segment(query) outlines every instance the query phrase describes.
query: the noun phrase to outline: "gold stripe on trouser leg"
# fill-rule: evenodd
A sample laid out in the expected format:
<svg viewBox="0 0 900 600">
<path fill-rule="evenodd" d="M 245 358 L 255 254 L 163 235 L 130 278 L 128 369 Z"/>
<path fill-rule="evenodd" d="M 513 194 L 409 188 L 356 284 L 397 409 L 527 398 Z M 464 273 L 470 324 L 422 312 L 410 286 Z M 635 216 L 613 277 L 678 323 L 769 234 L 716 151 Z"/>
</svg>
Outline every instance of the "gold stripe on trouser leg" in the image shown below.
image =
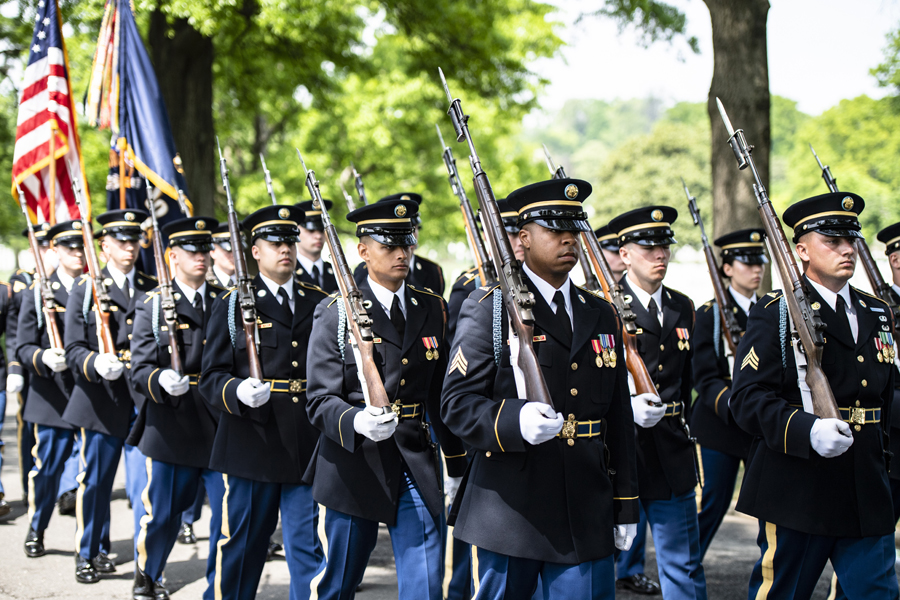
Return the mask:
<svg viewBox="0 0 900 600">
<path fill-rule="evenodd" d="M 86 457 L 86 441 L 85 428 L 81 427 L 81 442 L 80 455 L 82 468 L 76 478 L 79 485 L 76 497 L 76 521 L 75 550 L 76 554 L 80 552 L 81 541 L 84 533 L 84 505 L 83 496 L 86 487 L 84 483 L 87 468 Z"/>
<path fill-rule="evenodd" d="M 17 444 L 19 463 L 19 471 L 21 474 L 24 470 L 24 459 L 25 455 L 22 447 L 25 424 L 23 413 L 24 409 L 23 403 L 23 397 L 21 393 L 16 394 L 18 404 L 18 408 L 16 413 L 17 429 Z"/>
<path fill-rule="evenodd" d="M 479 566 L 476 546 L 472 544 L 471 549 L 472 562 L 471 569 L 472 567 L 473 590 L 473 600 L 477 600 L 480 588 L 480 581 Z"/>
<path fill-rule="evenodd" d="M 34 516 L 36 511 L 35 496 L 34 478 L 39 472 L 42 467 L 42 462 L 39 457 L 39 447 L 38 424 L 34 425 L 35 444 L 32 449 L 32 455 L 34 459 L 35 469 L 30 470 L 28 474 L 28 513 L 29 527 L 33 522 Z"/>
<path fill-rule="evenodd" d="M 836 600 L 836 593 L 838 582 L 836 572 L 834 572 L 831 579 L 831 585 L 828 596 L 826 600 Z"/>
<path fill-rule="evenodd" d="M 223 473 L 224 495 L 223 493 L 222 510 L 221 536 L 217 543 L 216 568 L 214 583 L 215 600 L 221 600 L 222 596 L 221 585 L 222 563 L 222 548 L 230 539 L 230 529 L 228 515 L 228 497 L 230 488 L 228 475 Z"/>
<path fill-rule="evenodd" d="M 318 505 L 319 511 L 319 516 L 317 528 L 317 534 L 322 547 L 326 562 L 322 569 L 310 582 L 310 600 L 318 600 L 318 586 L 325 573 L 325 569 L 327 565 L 328 547 L 327 533 L 325 527 L 326 507 L 322 504 Z"/>
<path fill-rule="evenodd" d="M 146 571 L 147 554 L 146 549 L 146 542 L 147 528 L 153 519 L 153 514 L 152 503 L 149 496 L 149 491 L 152 481 L 152 459 L 146 456 L 145 463 L 147 478 L 147 483 L 140 497 L 146 513 L 140 520 L 140 531 L 136 533 L 137 537 L 138 567 L 142 572 Z"/>
<path fill-rule="evenodd" d="M 695 443 L 695 455 L 697 459 L 697 463 L 699 476 L 699 480 L 695 486 L 697 514 L 699 514 L 701 510 L 703 498 L 703 490 L 705 479 L 705 473 L 702 458 L 701 448 L 699 443 Z"/>
<path fill-rule="evenodd" d="M 445 550 L 444 572 L 442 584 L 443 597 L 446 598 L 449 593 L 449 587 L 452 580 L 454 563 L 453 560 L 453 548 L 454 544 L 453 539 L 453 527 L 448 525 L 446 529 L 447 533 L 447 538 L 445 542 Z"/>
<path fill-rule="evenodd" d="M 761 567 L 761 572 L 763 581 L 756 595 L 756 600 L 766 600 L 774 582 L 774 556 L 777 548 L 776 525 L 767 521 L 765 525 L 766 531 L 767 549 L 763 555 Z"/>
</svg>

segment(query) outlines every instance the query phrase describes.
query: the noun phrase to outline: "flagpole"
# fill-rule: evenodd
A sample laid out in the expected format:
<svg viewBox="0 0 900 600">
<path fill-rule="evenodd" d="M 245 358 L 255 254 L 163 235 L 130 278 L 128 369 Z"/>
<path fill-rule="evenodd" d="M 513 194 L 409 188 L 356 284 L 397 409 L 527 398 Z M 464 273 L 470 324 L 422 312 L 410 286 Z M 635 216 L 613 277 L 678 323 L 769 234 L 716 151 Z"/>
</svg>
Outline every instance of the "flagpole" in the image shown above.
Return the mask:
<svg viewBox="0 0 900 600">
<path fill-rule="evenodd" d="M 126 197 L 125 158 L 126 139 L 121 137 L 117 139 L 117 147 L 119 151 L 119 191 L 120 209 L 124 210 L 126 207 Z"/>
<path fill-rule="evenodd" d="M 54 118 L 49 121 L 50 128 L 49 149 L 49 211 L 48 220 L 51 227 L 56 225 L 56 208 L 55 204 L 56 184 L 56 162 L 55 157 L 56 143 L 56 133 L 58 129 L 58 124 Z"/>
</svg>

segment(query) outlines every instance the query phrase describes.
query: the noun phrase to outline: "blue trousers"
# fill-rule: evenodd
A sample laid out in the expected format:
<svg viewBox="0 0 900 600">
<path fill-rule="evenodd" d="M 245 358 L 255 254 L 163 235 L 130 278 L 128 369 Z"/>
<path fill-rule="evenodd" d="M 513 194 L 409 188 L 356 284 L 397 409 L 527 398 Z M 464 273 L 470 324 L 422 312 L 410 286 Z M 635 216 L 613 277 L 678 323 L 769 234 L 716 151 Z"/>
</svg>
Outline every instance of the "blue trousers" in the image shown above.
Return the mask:
<svg viewBox="0 0 900 600">
<path fill-rule="evenodd" d="M 33 450 L 34 466 L 29 474 L 29 520 L 32 528 L 38 532 L 43 532 L 49 524 L 58 495 L 60 479 L 67 460 L 72 453 L 73 441 L 73 430 L 35 424 L 34 431 L 36 442 Z"/>
<path fill-rule="evenodd" d="M 202 478 L 199 482 L 195 499 L 191 506 L 184 510 L 181 516 L 181 522 L 184 524 L 191 525 L 200 519 L 204 502 L 206 498 L 206 491 Z M 219 513 L 221 509 L 221 506 L 219 506 Z"/>
<path fill-rule="evenodd" d="M 473 547 L 472 558 L 473 568 L 477 574 L 474 585 L 476 599 L 481 600 L 514 600 L 531 598 L 536 591 L 544 600 L 573 599 L 615 599 L 615 562 L 612 555 L 606 558 L 574 565 L 562 564 L 512 557 Z"/>
<path fill-rule="evenodd" d="M 139 529 L 136 535 L 137 557 L 137 567 L 155 581 L 161 581 L 164 568 L 169 554 L 174 546 L 181 525 L 181 515 L 185 509 L 193 503 L 199 483 L 205 478 L 218 478 L 221 482 L 221 474 L 209 470 L 172 464 L 147 458 L 145 462 L 147 484 L 141 494 L 141 501 L 144 508 Z M 211 531 L 219 530 L 221 526 L 221 504 L 214 508 L 210 526 Z M 215 566 L 215 552 L 208 559 L 208 570 L 210 563 Z"/>
<path fill-rule="evenodd" d="M 290 600 L 305 600 L 310 598 L 312 582 L 324 567 L 324 555 L 318 535 L 318 507 L 312 496 L 312 486 L 258 482 L 225 474 L 223 478 L 225 491 L 222 503 L 221 536 L 218 543 L 213 592 L 217 600 L 233 599 L 240 600 L 254 597 L 265 563 L 269 540 L 277 525 L 279 504 L 281 508 L 282 529 L 286 558 L 291 578 Z"/>
<path fill-rule="evenodd" d="M 629 550 L 625 551 L 617 551 L 616 556 L 616 577 L 619 579 L 627 578 L 637 574 L 643 574 L 645 569 L 645 557 L 647 534 L 647 518 L 642 504 L 639 508 L 639 520 L 637 525 L 635 538 Z"/>
<path fill-rule="evenodd" d="M 27 495 L 28 487 L 28 475 L 34 465 L 34 458 L 32 454 L 32 449 L 36 441 L 34 435 L 33 424 L 29 423 L 24 420 L 24 408 L 27 395 L 28 383 L 28 376 L 25 374 L 26 386 L 23 391 L 15 395 L 18 401 L 17 422 L 17 439 L 19 455 L 19 464 L 23 495 Z"/>
<path fill-rule="evenodd" d="M 5 380 L 0 382 L 0 387 L 4 388 L 0 390 L 0 434 L 2 434 L 3 424 L 5 417 L 7 393 L 5 389 Z M 2 449 L 5 444 L 1 438 L 0 440 L 0 472 L 2 472 L 3 458 L 3 454 Z M 0 493 L 4 493 L 4 489 L 2 484 L 2 480 L 0 480 Z"/>
<path fill-rule="evenodd" d="M 707 550 L 731 505 L 741 459 L 736 457 L 707 448 L 701 447 L 701 458 L 704 476 L 704 485 L 702 490 L 701 509 L 698 516 L 700 539 L 700 558 L 702 562 Z"/>
<path fill-rule="evenodd" d="M 83 466 L 81 462 L 81 439 L 80 430 L 72 430 L 73 438 L 73 444 L 70 456 L 66 459 L 63 471 L 60 479 L 58 496 L 78 488 L 77 476 L 83 470 Z"/>
<path fill-rule="evenodd" d="M 758 541 L 761 557 L 754 567 L 750 578 L 748 599 L 782 598 L 803 599 L 810 598 L 827 561 L 830 560 L 846 596 L 854 600 L 861 599 L 898 600 L 900 593 L 894 569 L 895 557 L 893 534 L 860 538 L 841 538 L 807 534 L 760 520 Z"/>
<path fill-rule="evenodd" d="M 215 600 L 214 587 L 217 558 L 218 542 L 221 536 L 222 510 L 224 495 L 224 474 L 215 471 L 205 470 L 199 485 L 205 487 L 209 500 L 211 515 L 209 526 L 209 547 L 206 571 L 207 588 L 203 595 L 203 600 Z"/>
<path fill-rule="evenodd" d="M 82 428 L 82 461 L 85 469 L 78 477 L 79 486 L 76 505 L 76 549 L 82 557 L 89 560 L 97 556 L 101 550 L 109 553 L 109 531 L 110 505 L 112 486 L 124 443 L 124 439 Z"/>
<path fill-rule="evenodd" d="M 705 575 L 700 559 L 699 529 L 696 506 L 696 493 L 692 491 L 663 501 L 641 501 L 654 540 L 660 585 L 663 597 L 667 600 L 705 600 L 707 596 Z"/>
<path fill-rule="evenodd" d="M 408 486 L 398 501 L 396 524 L 388 527 L 395 559 L 398 583 L 399 600 L 442 600 L 441 563 L 442 546 L 439 517 L 432 515 L 423 501 L 415 484 L 407 477 Z M 356 517 L 335 510 L 325 509 L 325 528 L 328 558 L 324 574 L 317 583 L 318 598 L 322 600 L 349 600 L 354 598 L 356 589 L 362 580 L 369 558 L 377 542 L 378 522 Z"/>
<path fill-rule="evenodd" d="M 470 600 L 473 594 L 472 587 L 472 571 L 471 567 L 472 549 L 471 545 L 452 536 L 452 528 L 448 528 L 446 533 L 443 584 L 444 597 L 448 600 Z"/>
<path fill-rule="evenodd" d="M 138 555 L 137 540 L 141 525 L 141 521 L 146 514 L 142 498 L 142 492 L 147 486 L 147 470 L 146 463 L 148 459 L 137 447 L 126 444 L 123 448 L 125 471 L 125 485 L 126 495 L 132 506 L 133 524 L 134 537 L 133 554 L 136 564 Z"/>
</svg>

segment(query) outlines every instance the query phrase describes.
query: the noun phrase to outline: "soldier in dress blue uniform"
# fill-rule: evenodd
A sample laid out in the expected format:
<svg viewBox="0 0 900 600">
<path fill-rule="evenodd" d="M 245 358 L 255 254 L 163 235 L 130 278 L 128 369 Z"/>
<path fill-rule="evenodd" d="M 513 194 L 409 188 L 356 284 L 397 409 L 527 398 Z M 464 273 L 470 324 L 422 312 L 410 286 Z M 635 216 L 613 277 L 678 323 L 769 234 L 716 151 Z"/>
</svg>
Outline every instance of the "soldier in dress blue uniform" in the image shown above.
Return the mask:
<svg viewBox="0 0 900 600">
<path fill-rule="evenodd" d="M 303 222 L 299 224 L 298 264 L 295 272 L 299 280 L 318 286 L 329 294 L 337 291 L 338 287 L 333 267 L 330 263 L 323 260 L 321 255 L 325 240 L 324 225 L 322 219 L 322 210 L 314 207 L 312 200 L 296 204 L 305 214 Z M 330 211 L 333 205 L 332 200 L 324 200 L 326 208 Z"/>
<path fill-rule="evenodd" d="M 303 211 L 295 206 L 271 205 L 257 211 L 243 220 L 243 229 L 249 233 L 252 254 L 260 269 L 253 281 L 257 314 L 258 352 L 264 379 L 250 378 L 238 291 L 230 291 L 214 303 L 208 326 L 200 390 L 207 402 L 221 412 L 210 460 L 210 469 L 224 473 L 225 492 L 215 578 L 206 594 L 221 598 L 247 599 L 255 595 L 267 555 L 269 540 L 278 522 L 279 506 L 286 557 L 291 577 L 290 599 L 310 598 L 311 583 L 324 566 L 324 554 L 316 533 L 318 512 L 311 487 L 301 482 L 319 437 L 306 414 L 307 348 L 316 304 L 328 297 L 319 287 L 294 280 L 299 223 L 304 219 Z"/>
<path fill-rule="evenodd" d="M 595 235 L 598 239 L 598 243 L 610 267 L 616 282 L 620 281 L 625 271 L 625 266 L 619 253 L 619 243 L 617 233 L 610 230 L 609 225 L 606 225 L 594 231 Z"/>
<path fill-rule="evenodd" d="M 853 193 L 835 192 L 803 200 L 786 209 L 781 220 L 793 230 L 795 247 L 801 262 L 812 305 L 827 326 L 821 361 L 840 412 L 840 419 L 815 417 L 800 390 L 787 310 L 781 290 L 769 293 L 751 312 L 745 335 L 737 350 L 730 406 L 738 425 L 754 436 L 736 509 L 759 519 L 760 558 L 750 576 L 749 598 L 809 598 L 828 559 L 831 563 L 846 595 L 851 598 L 898 598 L 900 594 L 894 568 L 894 517 L 886 462 L 894 383 L 893 321 L 887 304 L 848 285 L 855 269 L 857 249 L 853 239 L 861 237 L 858 217 L 865 201 Z"/>
<path fill-rule="evenodd" d="M 895 522 L 900 520 L 900 374 L 895 374 L 895 390 L 892 405 L 892 419 L 890 433 L 891 446 L 890 450 L 894 456 L 898 457 L 892 464 L 890 476 Z M 900 305 L 900 223 L 896 223 L 881 230 L 877 235 L 877 239 L 885 244 L 885 253 L 888 258 L 891 272 L 891 286 L 890 293 L 895 304 Z M 899 362 L 895 359 L 895 366 Z"/>
<path fill-rule="evenodd" d="M 413 245 L 413 252 L 410 262 L 406 283 L 420 289 L 424 289 L 442 297 L 445 289 L 445 282 L 442 268 L 436 262 L 415 254 L 415 250 L 418 245 L 419 235 L 421 224 L 421 214 L 417 211 L 413 218 L 414 236 L 416 241 Z M 422 196 L 416 193 L 408 192 L 403 192 L 381 198 L 378 202 L 384 202 L 390 205 L 401 200 L 415 202 L 419 207 L 422 202 Z M 354 271 L 354 277 L 359 285 L 366 279 L 366 265 L 362 261 Z"/>
<path fill-rule="evenodd" d="M 737 425 L 729 410 L 733 357 L 726 355 L 727 346 L 723 336 L 729 334 L 723 330 L 720 308 L 713 299 L 697 309 L 694 335 L 694 354 L 693 358 L 694 386 L 698 396 L 692 408 L 691 429 L 700 444 L 704 480 L 699 517 L 701 561 L 731 504 L 740 463 L 747 459 L 752 437 Z M 720 275 L 731 281 L 728 290 L 736 319 L 742 330 L 746 329 L 747 315 L 758 300 L 756 292 L 768 262 L 764 252 L 764 229 L 744 229 L 721 236 L 713 242 L 720 248 Z"/>
<path fill-rule="evenodd" d="M 96 583 L 100 573 L 115 572 L 115 565 L 108 557 L 109 547 L 108 534 L 111 490 L 115 474 L 135 410 L 144 402 L 144 397 L 132 389 L 129 382 L 131 363 L 130 340 L 136 303 L 139 297 L 157 284 L 154 278 L 135 269 L 141 234 L 140 224 L 149 216 L 146 212 L 134 209 L 108 211 L 96 217 L 100 228 L 96 235 L 108 264 L 101 271 L 110 296 L 110 327 L 116 352 L 99 353 L 96 301 L 90 276 L 84 275 L 73 286 L 66 306 L 65 329 L 65 355 L 68 366 L 75 376 L 75 386 L 63 416 L 64 420 L 81 430 L 84 471 L 80 474 L 76 511 L 76 580 L 81 583 Z"/>
<path fill-rule="evenodd" d="M 632 419 L 622 343 L 621 324 L 611 304 L 572 283 L 568 274 L 577 262 L 576 246 L 581 231 L 590 231 L 581 203 L 592 193 L 590 183 L 575 179 L 559 179 L 531 184 L 508 195 L 509 205 L 517 212 L 524 255 L 524 281 L 535 298 L 534 348 L 554 406 L 528 401 L 517 368 L 518 341 L 511 335 L 499 286 L 480 287 L 464 302 L 442 397 L 442 414 L 452 430 L 474 449 L 472 461 L 451 512 L 455 520 L 454 535 L 472 545 L 477 599 L 529 598 L 535 593 L 547 600 L 559 598 L 611 598 L 615 595 L 614 550 L 630 546 L 638 517 L 638 492 Z"/>
<path fill-rule="evenodd" d="M 11 284 L 4 281 L 0 281 L 0 334 L 5 333 L 6 327 L 6 319 L 12 294 L 11 289 Z M 0 347 L 0 387 L 0 415 L 5 415 L 7 392 L 5 385 L 6 380 L 7 364 L 4 350 Z M 5 494 L 3 488 L 2 481 L 0 481 L 0 517 L 5 516 L 10 513 L 12 508 L 8 501 L 4 499 Z M 4 441 L 0 438 L 0 471 L 2 471 Z M 0 433 L 2 433 L 3 426 L 0 418 Z"/>
<path fill-rule="evenodd" d="M 663 285 L 671 254 L 670 245 L 676 242 L 671 226 L 677 217 L 676 209 L 664 206 L 651 206 L 632 210 L 611 220 L 609 228 L 617 233 L 620 246 L 619 251 L 627 271 L 621 282 L 636 317 L 639 352 L 657 388 L 658 396 L 649 400 L 639 395 L 631 399 L 636 428 L 639 483 L 641 504 L 654 539 L 662 594 L 668 600 L 706 598 L 706 580 L 701 564 L 695 489 L 698 479 L 698 467 L 694 444 L 686 427 L 691 405 L 694 307 L 689 297 Z M 618 586 L 641 593 L 656 593 L 656 584 L 643 576 L 643 563 L 624 551 L 618 560 Z"/>
<path fill-rule="evenodd" d="M 224 490 L 222 474 L 208 469 L 210 453 L 214 441 L 218 413 L 204 401 L 197 386 L 206 338 L 206 326 L 214 301 L 226 291 L 205 281 L 210 264 L 209 252 L 212 248 L 212 233 L 218 221 L 205 217 L 192 217 L 172 221 L 161 228 L 161 234 L 168 240 L 170 264 L 174 272 L 172 284 L 177 316 L 177 335 L 183 366 L 182 374 L 171 369 L 169 336 L 173 334 L 165 323 L 159 288 L 148 293 L 136 310 L 132 345 L 132 385 L 147 398 L 136 426 L 129 437 L 146 457 L 147 486 L 141 494 L 146 516 L 135 533 L 138 548 L 133 595 L 136 600 L 153 600 L 169 596 L 161 582 L 167 558 L 173 546 L 181 524 L 181 514 L 194 503 L 201 480 L 211 499 L 210 545 L 207 563 L 207 580 L 211 581 L 215 574 L 216 551 Z"/>
<path fill-rule="evenodd" d="M 447 430 L 439 414 L 440 392 L 447 363 L 447 346 L 445 334 L 446 306 L 441 296 L 406 284 L 415 237 L 412 221 L 418 206 L 413 200 L 398 199 L 366 206 L 349 213 L 346 219 L 357 224 L 358 251 L 367 265 L 366 276 L 359 285 L 373 323 L 375 362 L 394 410 L 385 414 L 380 408 L 366 407 L 355 361 L 341 315 L 342 299 L 335 297 L 317 308 L 310 344 L 308 413 L 313 424 L 322 431 L 314 462 L 306 478 L 312 480 L 315 499 L 325 507 L 325 529 L 328 551 L 327 568 L 317 587 L 318 598 L 335 600 L 353 597 L 376 541 L 379 523 L 386 523 L 392 539 L 401 599 L 441 600 L 442 546 L 440 516 L 444 508 L 440 470 L 440 455 L 429 430 L 433 427 L 445 457 L 452 487 L 465 472 L 465 452 L 460 441 Z"/>
<path fill-rule="evenodd" d="M 35 281 L 22 297 L 17 338 L 17 356 L 29 373 L 28 401 L 25 411 L 25 419 L 32 424 L 36 441 L 33 452 L 37 459 L 29 475 L 29 529 L 24 545 L 26 555 L 33 558 L 44 555 L 43 534 L 49 523 L 58 494 L 61 477 L 67 461 L 71 457 L 74 439 L 73 426 L 64 420 L 63 414 L 74 386 L 74 377 L 66 362 L 65 349 L 51 347 L 46 325 L 47 315 L 43 312 L 39 284 Z M 59 256 L 60 266 L 48 277 L 56 304 L 61 310 L 54 315 L 60 335 L 64 336 L 65 309 L 70 291 L 83 272 L 85 264 L 81 221 L 76 220 L 60 223 L 50 229 L 47 236 Z"/>
<path fill-rule="evenodd" d="M 6 315 L 6 352 L 8 359 L 6 383 L 7 398 L 15 398 L 18 404 L 17 419 L 17 438 L 19 462 L 19 473 L 22 481 L 23 503 L 28 507 L 28 474 L 34 465 L 34 459 L 31 451 L 35 443 L 33 426 L 24 419 L 24 412 L 27 401 L 28 383 L 28 373 L 16 357 L 16 336 L 18 325 L 18 317 L 24 293 L 35 279 L 34 271 L 19 269 L 10 278 L 12 293 Z M 48 274 L 55 269 L 55 256 L 51 249 L 48 234 L 51 225 L 46 222 L 34 227 L 34 236 Z M 27 227 L 21 234 L 27 238 L 29 234 Z"/>
</svg>

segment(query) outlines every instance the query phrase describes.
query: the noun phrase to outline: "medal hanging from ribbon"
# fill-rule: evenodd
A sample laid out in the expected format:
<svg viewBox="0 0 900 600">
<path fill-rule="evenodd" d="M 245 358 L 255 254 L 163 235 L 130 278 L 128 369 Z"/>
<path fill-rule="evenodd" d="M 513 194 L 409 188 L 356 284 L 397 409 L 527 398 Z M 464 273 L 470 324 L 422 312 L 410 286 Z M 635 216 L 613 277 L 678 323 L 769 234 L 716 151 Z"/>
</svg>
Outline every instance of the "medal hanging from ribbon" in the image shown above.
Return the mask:
<svg viewBox="0 0 900 600">
<path fill-rule="evenodd" d="M 893 361 L 895 356 L 895 353 L 892 336 L 890 332 L 879 332 L 879 338 L 875 339 L 878 350 L 877 355 L 879 362 L 884 362 L 889 363 Z"/>
<path fill-rule="evenodd" d="M 878 338 L 874 338 L 876 349 L 876 357 L 879 362 L 884 362 L 883 349 L 883 343 L 879 336 Z"/>
<path fill-rule="evenodd" d="M 605 366 L 604 363 L 602 353 L 603 355 L 603 348 L 599 339 L 591 340 L 592 347 L 596 354 L 595 363 L 597 367 L 601 368 Z"/>
<path fill-rule="evenodd" d="M 690 350 L 689 334 L 689 330 L 686 328 L 676 328 L 676 332 L 679 339 L 678 343 L 678 347 L 680 351 L 686 351 Z"/>
<path fill-rule="evenodd" d="M 423 343 L 426 348 L 426 359 L 430 361 L 432 360 L 436 360 L 439 358 L 438 343 L 437 339 L 434 335 L 430 337 L 423 337 L 422 339 Z"/>
</svg>

